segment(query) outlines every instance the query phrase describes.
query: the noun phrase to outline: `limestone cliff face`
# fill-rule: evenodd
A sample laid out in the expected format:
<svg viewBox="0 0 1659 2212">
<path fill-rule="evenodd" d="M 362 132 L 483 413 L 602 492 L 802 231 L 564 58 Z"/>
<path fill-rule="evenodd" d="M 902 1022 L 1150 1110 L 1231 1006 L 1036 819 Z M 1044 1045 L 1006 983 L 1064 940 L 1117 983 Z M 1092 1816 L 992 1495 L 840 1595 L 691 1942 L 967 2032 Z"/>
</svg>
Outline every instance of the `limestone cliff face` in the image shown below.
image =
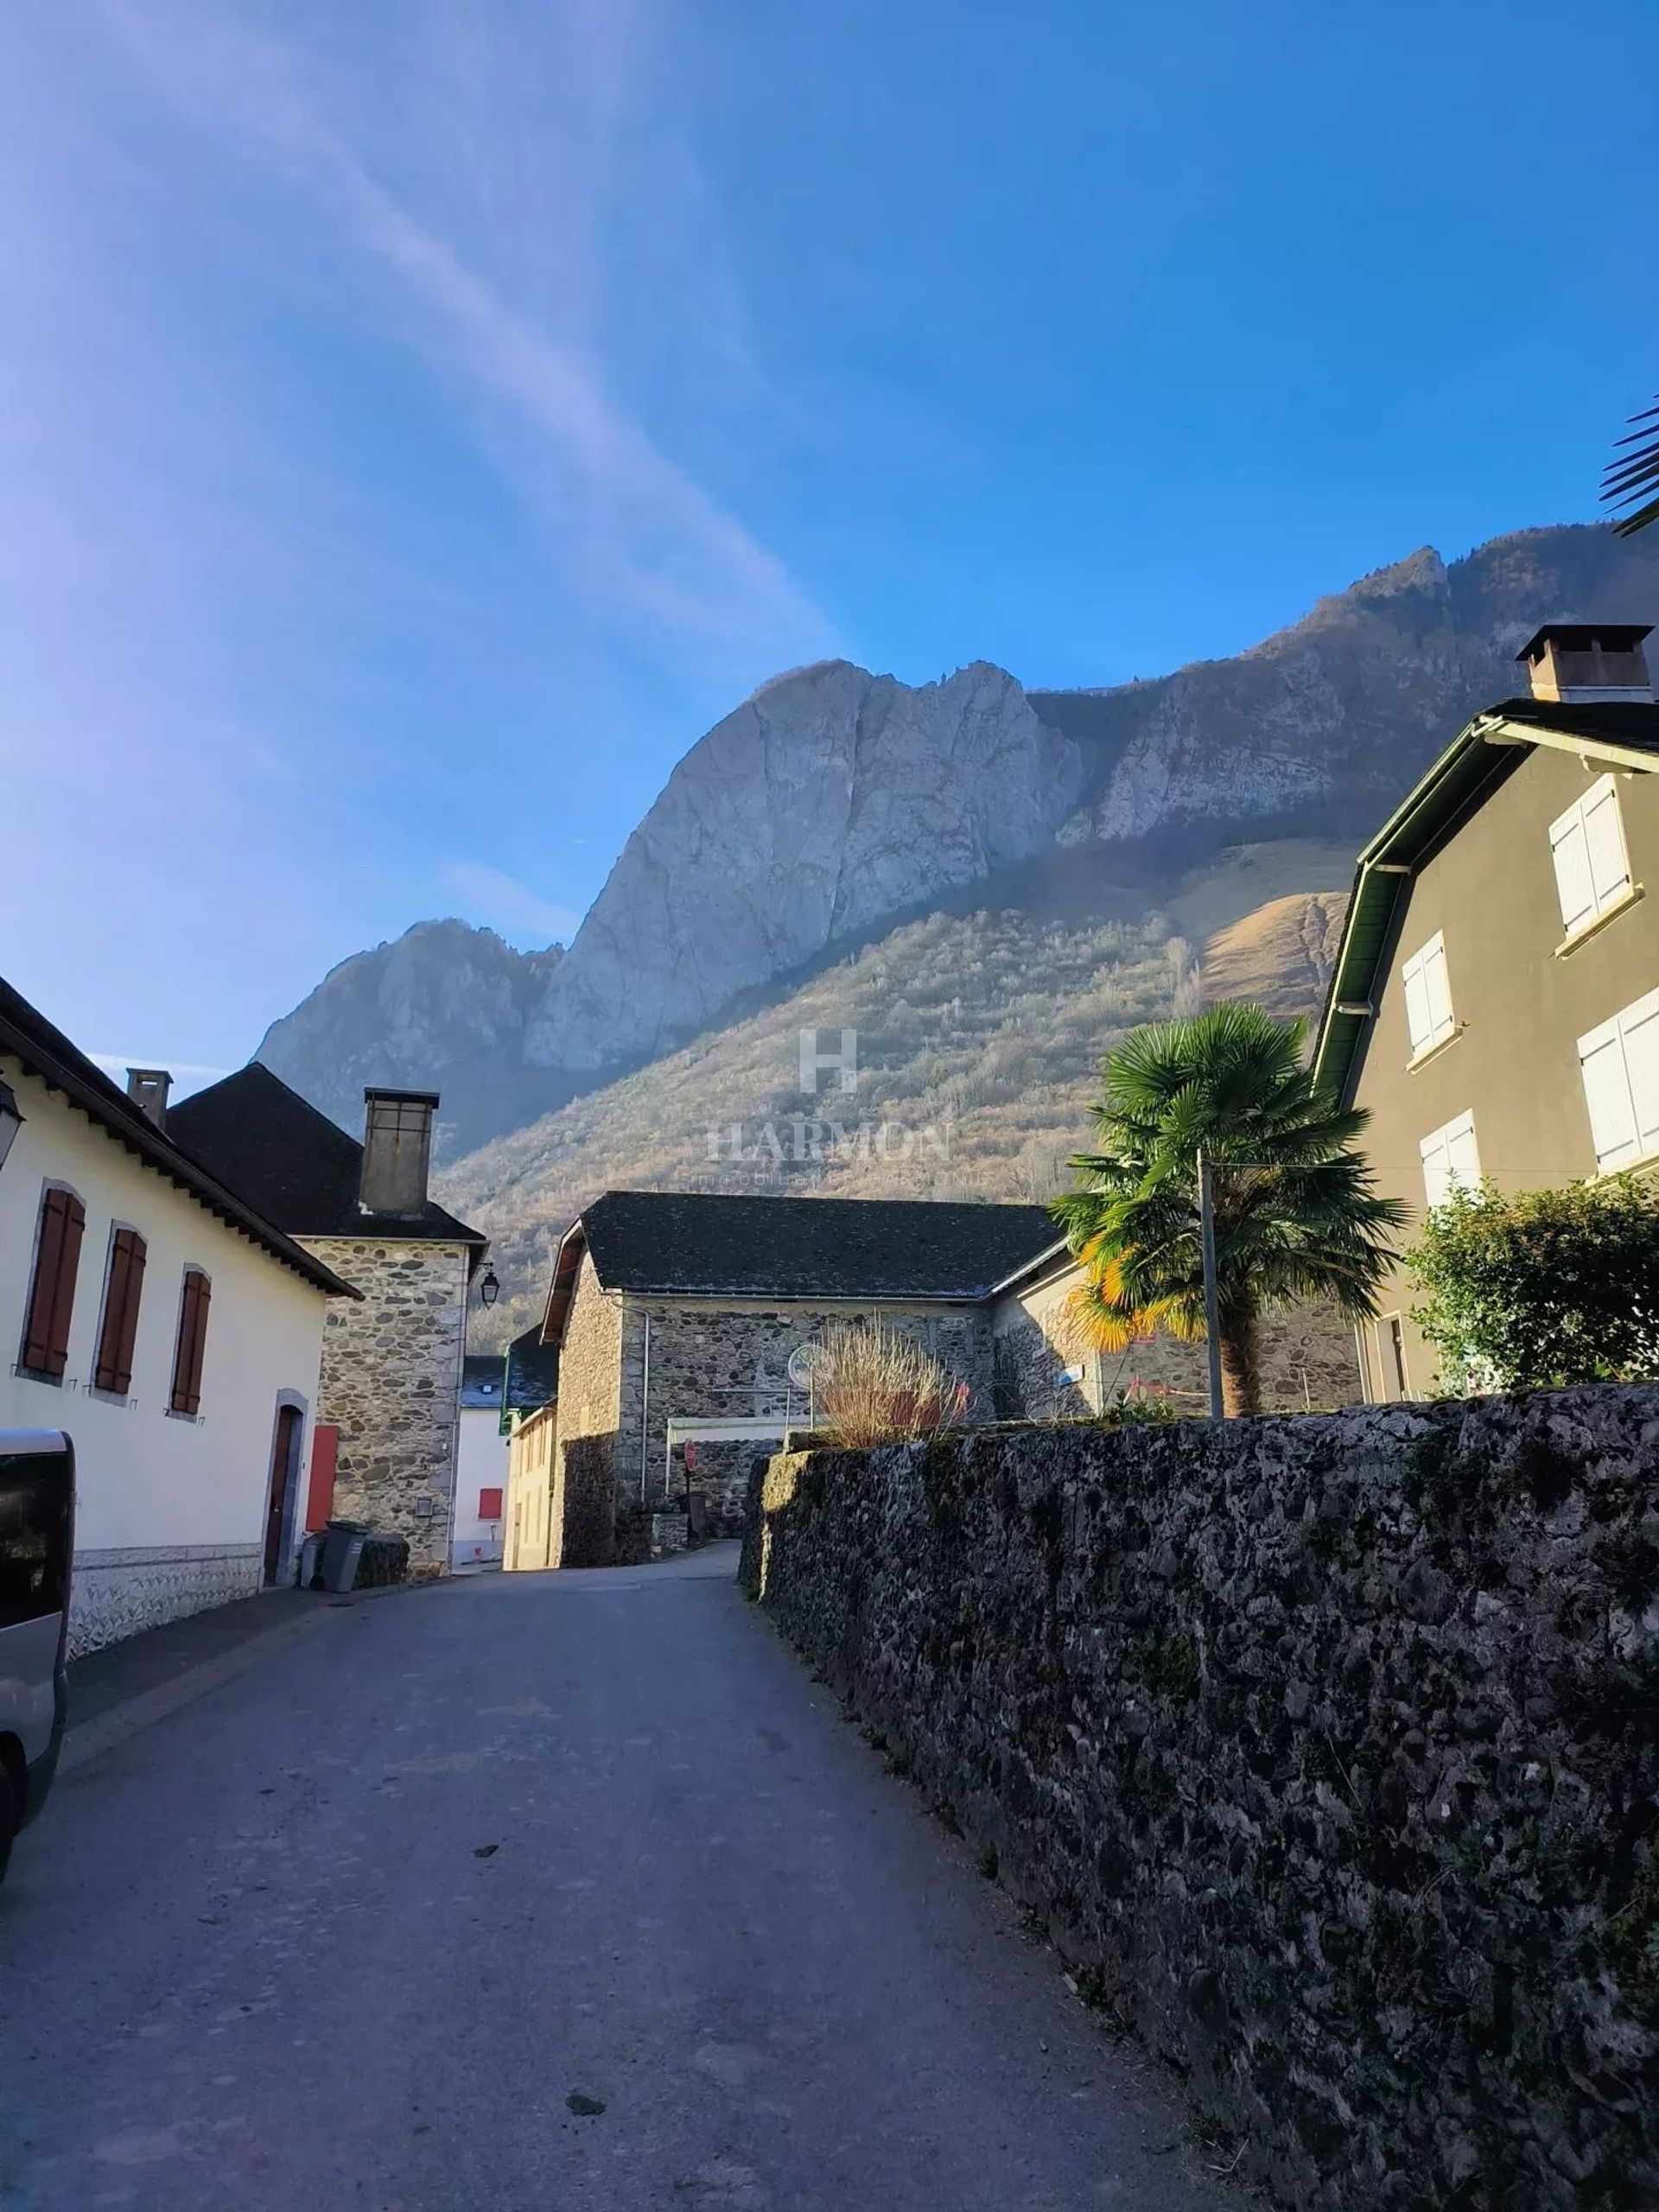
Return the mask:
<svg viewBox="0 0 1659 2212">
<path fill-rule="evenodd" d="M 1659 615 L 1659 533 L 1624 543 L 1599 525 L 1518 532 L 1448 565 L 1430 548 L 1366 578 L 1245 654 L 1103 691 L 1032 691 L 983 662 L 918 689 L 836 660 L 795 671 L 764 687 L 692 747 L 629 840 L 568 954 L 518 955 L 488 932 L 435 922 L 344 964 L 268 1035 L 259 1056 L 348 1126 L 356 1126 L 364 1081 L 432 1085 L 445 1093 L 440 1141 L 447 1154 L 522 1126 L 606 1077 L 709 1027 L 747 991 L 777 987 L 830 951 L 984 883 L 1001 899 L 1078 878 L 1136 887 L 1189 871 L 1227 844 L 1291 836 L 1362 842 L 1472 712 L 1521 688 L 1513 653 L 1545 618 L 1652 620 Z"/>
<path fill-rule="evenodd" d="M 836 660 L 798 671 L 766 686 L 692 747 L 628 842 L 525 1033 L 525 1054 L 533 1063 L 584 1070 L 652 1052 L 702 1027 L 739 991 L 789 972 L 835 941 L 1049 847 L 1084 789 L 1082 747 L 1039 721 L 1014 678 L 982 662 L 919 690 Z"/>
<path fill-rule="evenodd" d="M 372 1084 L 440 1090 L 442 1149 L 453 1153 L 495 1133 L 502 1125 L 498 1115 L 515 1103 L 509 1070 L 522 1056 L 523 1033 L 563 957 L 561 946 L 528 954 L 517 951 L 493 931 L 449 919 L 416 924 L 399 938 L 350 957 L 335 967 L 294 1012 L 270 1025 L 255 1056 L 354 1135 L 361 1135 L 364 1087 Z"/>
</svg>

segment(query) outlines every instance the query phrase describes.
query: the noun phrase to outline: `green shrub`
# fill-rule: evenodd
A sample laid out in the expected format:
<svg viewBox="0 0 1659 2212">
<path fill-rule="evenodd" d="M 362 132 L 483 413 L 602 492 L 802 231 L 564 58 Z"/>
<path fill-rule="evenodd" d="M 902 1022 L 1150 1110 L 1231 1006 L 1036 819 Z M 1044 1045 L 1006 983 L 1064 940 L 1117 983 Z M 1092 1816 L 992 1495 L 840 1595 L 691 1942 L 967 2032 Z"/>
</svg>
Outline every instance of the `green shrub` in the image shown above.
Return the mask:
<svg viewBox="0 0 1659 2212">
<path fill-rule="evenodd" d="M 1659 1203 L 1644 1182 L 1629 1175 L 1558 1189 L 1504 1195 L 1488 1184 L 1475 1191 L 1460 1190 L 1429 1214 L 1421 1239 L 1408 1255 L 1409 1270 L 1426 1297 L 1413 1316 L 1440 1355 L 1443 1380 L 1459 1389 L 1557 1388 L 1581 1382 L 1649 1379 L 1659 1375 Z"/>
</svg>

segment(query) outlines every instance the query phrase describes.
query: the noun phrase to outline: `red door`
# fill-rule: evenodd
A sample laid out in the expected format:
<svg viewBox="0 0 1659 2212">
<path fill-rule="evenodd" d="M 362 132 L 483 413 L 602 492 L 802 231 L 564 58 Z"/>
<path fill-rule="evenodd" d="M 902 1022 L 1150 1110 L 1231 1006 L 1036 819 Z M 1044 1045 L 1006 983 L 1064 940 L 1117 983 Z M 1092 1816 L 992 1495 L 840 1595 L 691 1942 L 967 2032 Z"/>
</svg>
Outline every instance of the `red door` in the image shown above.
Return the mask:
<svg viewBox="0 0 1659 2212">
<path fill-rule="evenodd" d="M 278 1580 L 283 1567 L 283 1539 L 288 1502 L 295 1479 L 303 1417 L 300 1408 L 285 1405 L 279 1409 L 274 1446 L 264 1554 L 264 1581 L 268 1587 Z"/>
</svg>

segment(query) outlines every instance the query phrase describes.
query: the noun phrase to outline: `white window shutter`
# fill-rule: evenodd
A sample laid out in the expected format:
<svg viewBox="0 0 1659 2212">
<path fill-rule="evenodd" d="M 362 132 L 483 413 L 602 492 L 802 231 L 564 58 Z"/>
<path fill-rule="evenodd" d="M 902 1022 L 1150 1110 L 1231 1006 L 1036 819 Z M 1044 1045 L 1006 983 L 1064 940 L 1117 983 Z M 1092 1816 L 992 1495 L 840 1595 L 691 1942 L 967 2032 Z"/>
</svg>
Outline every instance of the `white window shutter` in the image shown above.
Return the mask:
<svg viewBox="0 0 1659 2212">
<path fill-rule="evenodd" d="M 1629 887 L 1630 878 L 1615 779 L 1610 775 L 1600 779 L 1586 795 L 1581 804 L 1585 825 L 1587 857 L 1597 912 L 1604 911 Z"/>
<path fill-rule="evenodd" d="M 1659 1149 L 1659 993 L 1655 991 L 1624 1011 L 1618 1019 L 1637 1147 L 1643 1155 Z"/>
<path fill-rule="evenodd" d="M 1616 1018 L 1580 1038 L 1578 1043 L 1583 1083 L 1599 1170 L 1613 1169 L 1637 1157 L 1640 1148 L 1619 1022 Z"/>
<path fill-rule="evenodd" d="M 1565 931 L 1569 935 L 1595 917 L 1596 898 L 1581 809 L 1576 804 L 1550 826 L 1551 847 Z"/>
<path fill-rule="evenodd" d="M 1422 973 L 1427 996 L 1431 1042 L 1439 1042 L 1451 1034 L 1455 1027 L 1443 938 L 1437 936 L 1424 951 Z"/>
<path fill-rule="evenodd" d="M 1449 1192 L 1451 1183 L 1446 1141 L 1445 1131 L 1438 1131 L 1421 1142 L 1421 1150 L 1427 1206 L 1432 1210 L 1444 1203 Z"/>
<path fill-rule="evenodd" d="M 1409 1044 L 1414 1055 L 1427 1049 L 1432 1040 L 1433 1025 L 1422 953 L 1419 954 L 1405 965 L 1403 976 Z"/>
<path fill-rule="evenodd" d="M 1451 1183 L 1472 1190 L 1477 1188 L 1482 1179 L 1472 1114 L 1469 1113 L 1447 1126 L 1446 1132 L 1448 1177 Z"/>
</svg>

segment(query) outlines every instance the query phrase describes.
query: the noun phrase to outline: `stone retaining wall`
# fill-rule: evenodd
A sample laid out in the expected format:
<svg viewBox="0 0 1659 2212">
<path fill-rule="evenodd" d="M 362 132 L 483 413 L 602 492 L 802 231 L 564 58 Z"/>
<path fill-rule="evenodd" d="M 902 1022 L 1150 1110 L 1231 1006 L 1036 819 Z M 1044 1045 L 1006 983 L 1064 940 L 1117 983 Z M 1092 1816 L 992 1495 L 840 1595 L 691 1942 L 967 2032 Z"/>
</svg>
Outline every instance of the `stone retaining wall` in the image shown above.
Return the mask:
<svg viewBox="0 0 1659 2212">
<path fill-rule="evenodd" d="M 817 1452 L 775 1459 L 758 1484 L 743 1571 L 779 1627 L 830 1679 L 1058 1946 L 1084 1994 L 1180 2070 L 1202 2120 L 1238 2151 L 1237 2171 L 1318 2212 L 1443 2212 L 1444 2207 L 1615 2212 L 1659 2202 L 1659 1391 L 1642 1388 L 1159 1429 L 993 1429 L 864 1455 Z"/>
</svg>

